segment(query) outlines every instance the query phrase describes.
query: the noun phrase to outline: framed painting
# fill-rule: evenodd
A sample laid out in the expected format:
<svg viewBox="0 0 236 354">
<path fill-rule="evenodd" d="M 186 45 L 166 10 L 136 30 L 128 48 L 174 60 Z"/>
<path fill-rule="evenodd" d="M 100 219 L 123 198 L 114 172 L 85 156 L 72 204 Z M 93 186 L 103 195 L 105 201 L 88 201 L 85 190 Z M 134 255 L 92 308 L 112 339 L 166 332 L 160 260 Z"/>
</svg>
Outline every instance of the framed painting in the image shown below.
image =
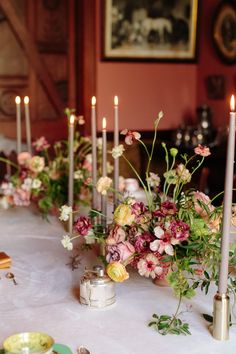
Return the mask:
<svg viewBox="0 0 236 354">
<path fill-rule="evenodd" d="M 223 0 L 219 5 L 216 11 L 213 23 L 213 39 L 215 46 L 217 52 L 221 60 L 226 64 L 236 64 L 236 2 L 232 2 L 232 0 Z"/>
<path fill-rule="evenodd" d="M 104 12 L 103 51 L 103 59 L 108 60 L 126 60 L 173 61 L 196 61 L 197 24 L 198 6 L 198 0 L 161 0 L 157 1 L 151 0 L 104 0 Z"/>
</svg>

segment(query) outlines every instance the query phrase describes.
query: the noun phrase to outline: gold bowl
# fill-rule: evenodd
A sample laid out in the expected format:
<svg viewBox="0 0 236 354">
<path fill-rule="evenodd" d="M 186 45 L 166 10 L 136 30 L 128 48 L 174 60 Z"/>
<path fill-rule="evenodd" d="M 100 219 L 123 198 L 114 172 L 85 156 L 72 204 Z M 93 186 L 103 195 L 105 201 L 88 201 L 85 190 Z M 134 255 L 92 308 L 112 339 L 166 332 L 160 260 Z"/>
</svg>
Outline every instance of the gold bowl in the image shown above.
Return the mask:
<svg viewBox="0 0 236 354">
<path fill-rule="evenodd" d="M 3 343 L 3 348 L 6 354 L 48 354 L 52 353 L 54 341 L 52 337 L 45 333 L 35 332 L 27 332 L 15 334 L 5 339 Z"/>
</svg>

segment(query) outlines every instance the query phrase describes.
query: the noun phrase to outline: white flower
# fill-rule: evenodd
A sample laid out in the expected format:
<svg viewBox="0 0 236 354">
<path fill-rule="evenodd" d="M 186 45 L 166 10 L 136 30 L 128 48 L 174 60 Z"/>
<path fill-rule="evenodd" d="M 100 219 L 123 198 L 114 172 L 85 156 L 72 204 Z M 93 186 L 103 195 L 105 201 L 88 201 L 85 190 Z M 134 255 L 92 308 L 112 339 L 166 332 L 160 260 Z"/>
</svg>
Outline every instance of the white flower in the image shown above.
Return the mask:
<svg viewBox="0 0 236 354">
<path fill-rule="evenodd" d="M 138 271 L 141 276 L 143 276 L 147 277 L 151 276 L 152 279 L 155 279 L 157 275 L 161 275 L 163 271 L 162 267 L 160 265 L 158 258 L 154 255 L 150 253 L 146 255 L 145 258 L 140 259 L 138 263 L 137 264 Z"/>
<path fill-rule="evenodd" d="M 44 157 L 37 156 L 33 156 L 28 162 L 28 167 L 30 170 L 31 171 L 35 173 L 39 173 L 43 170 L 45 166 L 45 162 Z"/>
<path fill-rule="evenodd" d="M 81 170 L 78 170 L 74 172 L 74 179 L 81 180 L 84 178 L 83 173 Z"/>
<path fill-rule="evenodd" d="M 32 189 L 39 189 L 40 188 L 42 184 L 41 180 L 40 180 L 36 178 L 36 180 L 35 178 L 32 182 L 32 187 L 31 185 Z"/>
<path fill-rule="evenodd" d="M 92 229 L 90 229 L 87 234 L 87 235 L 84 236 L 84 238 L 86 242 L 86 244 L 94 244 L 95 242 L 94 233 Z"/>
<path fill-rule="evenodd" d="M 98 150 L 102 150 L 102 138 L 97 138 L 97 146 Z"/>
<path fill-rule="evenodd" d="M 157 238 L 161 238 L 164 234 L 164 230 L 159 226 L 156 226 L 154 229 L 154 233 Z"/>
<path fill-rule="evenodd" d="M 123 155 L 123 153 L 125 150 L 124 146 L 122 145 L 124 144 L 119 144 L 121 145 L 115 146 L 112 150 L 112 156 L 114 159 L 118 158 Z"/>
<path fill-rule="evenodd" d="M 110 187 L 112 183 L 112 179 L 106 176 L 104 177 L 99 178 L 99 179 L 96 186 L 98 193 L 101 193 L 103 195 L 107 195 L 107 192 Z"/>
<path fill-rule="evenodd" d="M 11 182 L 7 183 L 8 182 L 3 182 L 1 185 L 1 189 L 2 193 L 6 196 L 8 195 L 12 195 L 14 191 L 14 187 L 12 183 Z"/>
<path fill-rule="evenodd" d="M 114 168 L 113 169 L 113 165 L 111 165 L 111 164 L 108 160 L 107 162 L 107 173 L 110 174 L 112 173 Z"/>
<path fill-rule="evenodd" d="M 158 176 L 159 175 L 152 172 L 150 172 L 150 176 L 147 179 L 147 181 L 151 187 L 158 187 L 160 184 L 160 177 Z"/>
<path fill-rule="evenodd" d="M 62 244 L 64 248 L 65 248 L 69 251 L 71 251 L 73 249 L 73 245 L 69 236 L 68 235 L 64 235 L 62 240 L 61 241 Z"/>
<path fill-rule="evenodd" d="M 153 252 L 157 252 L 158 251 L 161 255 L 164 252 L 169 255 L 172 256 L 174 255 L 174 250 L 173 246 L 169 243 L 168 242 L 166 243 L 161 240 L 154 240 L 154 241 L 150 243 L 150 248 Z"/>
<path fill-rule="evenodd" d="M 61 214 L 60 215 L 59 219 L 62 221 L 66 221 L 68 220 L 70 215 L 72 212 L 72 207 L 65 205 L 63 205 L 60 209 Z"/>
<path fill-rule="evenodd" d="M 32 186 L 32 180 L 31 178 L 27 178 L 25 179 L 24 180 L 24 181 L 21 187 L 26 191 L 30 191 Z"/>
<path fill-rule="evenodd" d="M 183 165 L 185 164 L 179 164 L 176 169 L 176 172 L 177 174 L 180 178 L 181 182 L 186 183 L 190 182 L 191 178 L 191 174 L 188 169 Z"/>
<path fill-rule="evenodd" d="M 92 154 L 88 154 L 85 156 L 85 160 L 90 164 L 92 164 Z"/>
<path fill-rule="evenodd" d="M 1 198 L 0 199 L 0 209 L 5 209 L 5 210 L 9 208 L 9 205 L 8 200 L 6 196 L 5 196 Z"/>
</svg>

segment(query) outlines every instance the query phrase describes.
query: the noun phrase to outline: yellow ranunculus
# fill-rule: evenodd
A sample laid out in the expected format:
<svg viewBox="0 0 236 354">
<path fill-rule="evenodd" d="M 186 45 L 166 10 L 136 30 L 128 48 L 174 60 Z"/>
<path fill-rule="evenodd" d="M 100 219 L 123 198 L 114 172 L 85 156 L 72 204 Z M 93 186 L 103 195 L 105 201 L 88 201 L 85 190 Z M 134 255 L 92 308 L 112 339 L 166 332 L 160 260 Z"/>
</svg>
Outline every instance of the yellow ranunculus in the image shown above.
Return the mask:
<svg viewBox="0 0 236 354">
<path fill-rule="evenodd" d="M 135 217 L 131 212 L 131 206 L 129 205 L 124 204 L 120 204 L 116 209 L 114 213 L 114 222 L 120 226 L 131 225 L 133 222 Z"/>
<path fill-rule="evenodd" d="M 119 262 L 113 262 L 109 264 L 108 265 L 106 269 L 108 275 L 113 281 L 118 282 L 122 282 L 130 277 L 127 271 L 126 270 L 125 266 Z"/>
</svg>

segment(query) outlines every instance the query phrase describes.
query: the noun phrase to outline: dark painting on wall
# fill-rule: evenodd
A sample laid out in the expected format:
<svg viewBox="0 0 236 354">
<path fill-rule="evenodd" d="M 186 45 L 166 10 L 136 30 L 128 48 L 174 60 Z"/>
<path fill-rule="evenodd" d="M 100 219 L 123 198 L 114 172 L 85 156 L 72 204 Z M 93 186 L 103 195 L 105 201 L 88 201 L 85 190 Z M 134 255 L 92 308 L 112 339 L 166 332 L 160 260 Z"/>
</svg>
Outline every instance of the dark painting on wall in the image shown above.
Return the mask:
<svg viewBox="0 0 236 354">
<path fill-rule="evenodd" d="M 162 0 L 158 1 L 150 0 L 105 0 L 104 5 L 105 17 L 104 19 L 103 58 L 110 60 L 159 60 L 166 61 L 170 60 L 179 61 L 192 61 L 196 59 L 197 14 L 198 8 L 198 0 Z"/>
<path fill-rule="evenodd" d="M 225 97 L 225 80 L 224 76 L 220 75 L 211 75 L 206 78 L 206 84 L 207 96 L 209 99 L 213 99 L 215 100 L 220 99 L 224 99 Z"/>
</svg>

